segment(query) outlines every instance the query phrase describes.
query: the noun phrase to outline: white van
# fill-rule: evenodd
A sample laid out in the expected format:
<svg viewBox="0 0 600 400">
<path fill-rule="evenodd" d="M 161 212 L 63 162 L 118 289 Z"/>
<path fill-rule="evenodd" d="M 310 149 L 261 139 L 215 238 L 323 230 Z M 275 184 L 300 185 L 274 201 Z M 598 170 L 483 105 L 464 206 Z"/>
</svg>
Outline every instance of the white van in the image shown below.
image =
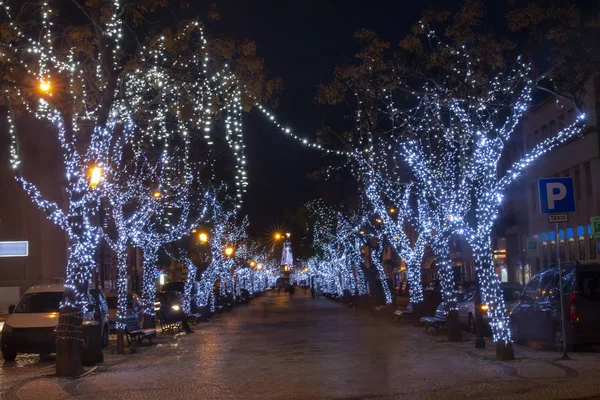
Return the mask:
<svg viewBox="0 0 600 400">
<path fill-rule="evenodd" d="M 16 307 L 12 306 L 9 309 L 9 315 L 6 319 L 3 327 L 0 342 L 3 360 L 13 361 L 18 353 L 38 353 L 42 356 L 56 352 L 56 327 L 58 323 L 59 309 L 64 293 L 64 284 L 36 285 L 27 291 Z M 84 321 L 92 321 L 94 317 L 94 311 L 84 312 Z"/>
</svg>

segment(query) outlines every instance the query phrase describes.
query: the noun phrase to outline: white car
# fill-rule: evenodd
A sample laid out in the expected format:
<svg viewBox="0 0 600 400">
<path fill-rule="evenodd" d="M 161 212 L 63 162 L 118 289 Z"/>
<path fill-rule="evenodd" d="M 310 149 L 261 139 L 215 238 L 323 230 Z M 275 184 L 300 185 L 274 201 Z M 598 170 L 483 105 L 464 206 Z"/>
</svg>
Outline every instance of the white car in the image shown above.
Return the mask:
<svg viewBox="0 0 600 400">
<path fill-rule="evenodd" d="M 38 353 L 43 356 L 56 352 L 56 327 L 58 323 L 59 309 L 64 293 L 64 284 L 59 284 L 33 286 L 28 290 L 16 306 L 10 306 L 9 315 L 6 319 L 3 327 L 0 342 L 3 360 L 13 361 L 18 353 Z M 94 311 L 86 311 L 83 316 L 84 322 L 94 320 Z"/>
<path fill-rule="evenodd" d="M 475 307 L 474 302 L 477 289 L 477 285 L 471 285 L 462 295 L 459 299 L 458 305 L 458 314 L 459 324 L 463 326 L 467 326 L 470 332 L 475 333 Z M 511 282 L 501 282 L 500 287 L 507 311 L 509 311 L 517 300 L 522 289 L 521 285 L 519 283 Z M 487 330 L 489 326 L 489 318 L 487 314 L 488 308 L 487 304 L 481 304 L 481 310 L 483 323 Z"/>
</svg>

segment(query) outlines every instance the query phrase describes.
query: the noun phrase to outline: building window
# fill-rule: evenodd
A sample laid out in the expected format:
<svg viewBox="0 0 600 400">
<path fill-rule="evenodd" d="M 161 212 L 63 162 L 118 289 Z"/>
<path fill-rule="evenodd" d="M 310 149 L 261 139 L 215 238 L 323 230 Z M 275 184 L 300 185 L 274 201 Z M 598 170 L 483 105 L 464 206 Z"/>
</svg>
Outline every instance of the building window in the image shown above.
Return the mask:
<svg viewBox="0 0 600 400">
<path fill-rule="evenodd" d="M 533 139 L 532 135 L 527 135 L 526 137 L 525 146 L 525 150 L 527 151 L 531 150 L 533 146 L 532 145 L 532 139 Z"/>
<path fill-rule="evenodd" d="M 541 142 L 540 135 L 540 134 L 539 130 L 535 130 L 533 134 L 533 144 L 532 148 L 537 145 Z"/>
<path fill-rule="evenodd" d="M 531 209 L 534 213 L 537 209 L 537 205 L 536 207 L 537 201 L 537 187 L 535 183 L 531 185 L 531 189 L 530 194 L 531 192 L 530 207 Z"/>
<path fill-rule="evenodd" d="M 591 167 L 590 162 L 586 162 L 584 165 L 585 176 L 586 192 L 588 197 L 591 197 L 593 193 L 593 186 L 591 172 Z"/>
<path fill-rule="evenodd" d="M 573 174 L 574 183 L 575 197 L 577 201 L 581 200 L 581 192 L 580 171 L 578 165 L 574 170 L 574 176 Z"/>
<path fill-rule="evenodd" d="M 548 127 L 549 126 L 545 125 L 541 128 L 541 140 L 544 140 L 549 138 L 549 134 Z"/>
</svg>

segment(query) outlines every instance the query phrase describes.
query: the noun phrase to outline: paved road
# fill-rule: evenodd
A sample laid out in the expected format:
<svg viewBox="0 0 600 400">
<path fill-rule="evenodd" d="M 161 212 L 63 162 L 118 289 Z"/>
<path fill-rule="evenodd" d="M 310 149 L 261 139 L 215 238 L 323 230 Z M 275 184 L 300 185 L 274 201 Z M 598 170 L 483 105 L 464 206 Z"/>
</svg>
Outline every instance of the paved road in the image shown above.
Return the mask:
<svg viewBox="0 0 600 400">
<path fill-rule="evenodd" d="M 600 394 L 600 369 L 597 354 L 580 355 L 572 364 L 554 361 L 555 354 L 517 348 L 519 360 L 509 363 L 493 361 L 493 350 L 475 350 L 470 339 L 460 343 L 447 343 L 442 335 L 424 334 L 421 329 L 396 323 L 391 320 L 352 310 L 326 299 L 314 299 L 300 292 L 292 299 L 283 294 L 271 293 L 198 326 L 193 334 L 160 337 L 157 345 L 140 347 L 127 356 L 107 355 L 105 363 L 87 377 L 75 380 L 54 378 L 48 364 L 31 362 L 30 358 L 22 358 L 20 364 L 6 363 L 0 370 L 0 386 L 3 398 L 40 399 L 91 398 L 120 399 L 357 399 L 447 399 L 520 398 L 526 399 L 579 398 Z"/>
</svg>

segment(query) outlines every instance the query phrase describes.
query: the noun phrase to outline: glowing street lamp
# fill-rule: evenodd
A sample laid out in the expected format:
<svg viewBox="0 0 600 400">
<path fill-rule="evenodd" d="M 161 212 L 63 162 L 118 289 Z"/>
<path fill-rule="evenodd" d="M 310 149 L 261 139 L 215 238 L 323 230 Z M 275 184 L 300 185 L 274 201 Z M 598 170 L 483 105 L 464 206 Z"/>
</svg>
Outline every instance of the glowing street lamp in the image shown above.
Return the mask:
<svg viewBox="0 0 600 400">
<path fill-rule="evenodd" d="M 389 209 L 389 212 L 393 214 L 396 212 L 396 209 L 393 207 Z"/>
<path fill-rule="evenodd" d="M 282 239 L 282 235 L 279 233 L 275 233 L 274 238 L 276 240 L 280 240 Z"/>
<path fill-rule="evenodd" d="M 43 80 L 41 80 L 39 86 L 39 90 L 44 93 L 48 93 L 51 89 L 51 85 L 49 81 Z"/>
<path fill-rule="evenodd" d="M 160 191 L 159 192 L 158 190 L 154 192 L 153 195 L 153 196 L 155 199 L 159 199 L 161 196 L 162 195 Z"/>
<path fill-rule="evenodd" d="M 91 168 L 90 173 L 90 177 L 89 186 L 93 188 L 95 187 L 99 184 L 102 177 L 102 168 L 98 166 L 95 166 Z"/>
<path fill-rule="evenodd" d="M 261 264 L 258 264 L 256 268 L 259 270 L 261 270 L 263 268 Z"/>
<path fill-rule="evenodd" d="M 229 257 L 231 257 L 234 253 L 234 248 L 230 246 L 229 246 L 225 248 L 225 255 Z"/>
<path fill-rule="evenodd" d="M 199 238 L 200 242 L 204 244 L 207 243 L 209 238 L 207 233 L 203 232 L 202 231 L 199 235 Z"/>
<path fill-rule="evenodd" d="M 253 268 L 254 266 L 255 268 L 256 264 L 254 261 L 250 261 L 249 266 Z"/>
<path fill-rule="evenodd" d="M 359 231 L 360 235 L 364 235 L 365 233 L 365 231 L 363 230 L 361 230 Z"/>
</svg>

